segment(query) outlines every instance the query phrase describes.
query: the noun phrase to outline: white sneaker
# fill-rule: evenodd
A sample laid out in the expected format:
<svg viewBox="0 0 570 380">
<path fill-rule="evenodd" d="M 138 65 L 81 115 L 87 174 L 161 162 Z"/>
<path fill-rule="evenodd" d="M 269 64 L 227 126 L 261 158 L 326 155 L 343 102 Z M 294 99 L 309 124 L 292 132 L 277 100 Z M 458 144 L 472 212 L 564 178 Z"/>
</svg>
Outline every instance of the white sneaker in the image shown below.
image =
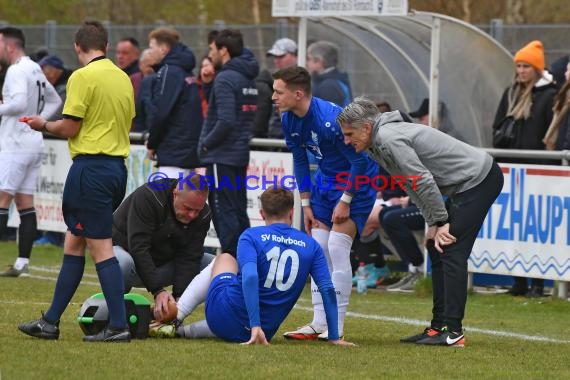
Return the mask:
<svg viewBox="0 0 570 380">
<path fill-rule="evenodd" d="M 308 325 L 303 326 L 294 331 L 286 332 L 283 334 L 284 338 L 294 340 L 316 340 L 322 333 L 326 333 L 326 331 L 320 330 L 308 324 Z M 328 338 L 328 332 L 327 335 Z"/>
<path fill-rule="evenodd" d="M 7 266 L 6 270 L 4 272 L 0 273 L 0 277 L 28 277 L 30 276 L 29 271 L 28 264 L 25 264 L 22 269 L 17 269 L 12 265 Z"/>
<path fill-rule="evenodd" d="M 407 282 L 398 289 L 394 290 L 396 291 L 405 292 L 413 292 L 415 289 L 417 283 L 421 277 L 423 275 L 420 273 L 414 273 L 414 276 L 410 278 Z"/>
<path fill-rule="evenodd" d="M 414 278 L 415 274 L 415 273 L 408 272 L 404 277 L 397 282 L 393 284 L 388 286 L 386 289 L 388 291 L 397 291 L 408 282 Z"/>
<path fill-rule="evenodd" d="M 328 335 L 328 330 L 318 335 L 318 340 L 324 341 L 328 341 L 329 340 Z M 344 337 L 342 333 L 339 334 L 339 339 L 342 340 L 344 340 Z"/>
</svg>

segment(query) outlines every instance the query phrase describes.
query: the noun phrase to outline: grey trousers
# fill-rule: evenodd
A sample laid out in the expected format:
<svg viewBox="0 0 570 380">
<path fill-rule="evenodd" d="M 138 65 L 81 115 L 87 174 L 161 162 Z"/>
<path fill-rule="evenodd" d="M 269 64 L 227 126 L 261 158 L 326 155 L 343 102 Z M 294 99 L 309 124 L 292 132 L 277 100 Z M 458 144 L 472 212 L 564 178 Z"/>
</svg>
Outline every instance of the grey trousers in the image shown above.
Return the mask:
<svg viewBox="0 0 570 380">
<path fill-rule="evenodd" d="M 113 250 L 122 272 L 123 273 L 125 293 L 128 293 L 134 287 L 145 287 L 141 279 L 137 273 L 134 261 L 131 255 L 120 246 L 113 246 Z M 165 287 L 173 284 L 175 269 L 174 262 L 171 261 L 157 268 L 156 272 L 161 286 Z M 204 269 L 214 258 L 215 256 L 208 253 L 204 253 L 200 266 L 200 271 Z"/>
</svg>

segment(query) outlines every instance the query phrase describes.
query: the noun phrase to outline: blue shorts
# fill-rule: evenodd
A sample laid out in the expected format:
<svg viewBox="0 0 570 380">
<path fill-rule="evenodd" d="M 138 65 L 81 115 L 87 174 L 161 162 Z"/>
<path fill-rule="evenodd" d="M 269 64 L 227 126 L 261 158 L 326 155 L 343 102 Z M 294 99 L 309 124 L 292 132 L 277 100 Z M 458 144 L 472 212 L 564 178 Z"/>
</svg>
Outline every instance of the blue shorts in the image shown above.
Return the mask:
<svg viewBox="0 0 570 380">
<path fill-rule="evenodd" d="M 125 195 L 127 180 L 127 173 L 124 158 L 101 155 L 80 155 L 75 157 L 67 177 L 64 188 L 62 209 L 65 222 L 72 235 L 96 239 L 106 239 L 112 237 L 113 212 L 121 203 Z"/>
<path fill-rule="evenodd" d="M 205 312 L 207 324 L 212 332 L 218 337 L 231 342 L 247 342 L 251 337 L 251 332 L 249 326 L 249 318 L 241 290 L 241 286 L 238 281 L 237 275 L 232 273 L 222 273 L 213 278 L 209 287 L 205 305 Z"/>
<path fill-rule="evenodd" d="M 318 186 L 314 186 L 311 192 L 311 207 L 315 218 L 332 229 L 332 214 L 344 191 L 332 189 L 322 189 Z M 361 234 L 376 199 L 376 190 L 370 185 L 371 192 L 368 188 L 367 191 L 357 191 L 350 205 L 350 217 L 356 225 L 358 234 Z"/>
</svg>

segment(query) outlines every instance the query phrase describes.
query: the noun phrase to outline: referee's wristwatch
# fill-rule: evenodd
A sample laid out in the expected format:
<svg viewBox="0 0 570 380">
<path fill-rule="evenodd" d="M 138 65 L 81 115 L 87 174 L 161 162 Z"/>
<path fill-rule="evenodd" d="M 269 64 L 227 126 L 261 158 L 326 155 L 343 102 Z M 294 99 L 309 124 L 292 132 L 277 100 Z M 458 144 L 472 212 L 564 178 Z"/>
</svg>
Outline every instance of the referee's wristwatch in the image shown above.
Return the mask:
<svg viewBox="0 0 570 380">
<path fill-rule="evenodd" d="M 450 222 L 447 220 L 444 221 L 438 221 L 430 225 L 430 227 L 437 226 L 437 227 L 441 227 Z"/>
</svg>

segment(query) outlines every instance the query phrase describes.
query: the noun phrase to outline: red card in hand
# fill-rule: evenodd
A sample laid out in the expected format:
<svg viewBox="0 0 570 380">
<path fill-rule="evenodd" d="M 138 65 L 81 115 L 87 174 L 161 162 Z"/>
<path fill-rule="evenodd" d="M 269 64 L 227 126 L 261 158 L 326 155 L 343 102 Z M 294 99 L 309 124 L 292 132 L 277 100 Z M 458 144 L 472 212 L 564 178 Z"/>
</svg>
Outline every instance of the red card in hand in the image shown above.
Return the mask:
<svg viewBox="0 0 570 380">
<path fill-rule="evenodd" d="M 20 116 L 19 121 L 22 122 L 26 123 L 29 119 L 30 118 L 23 116 L 25 117 L 21 117 Z"/>
</svg>

